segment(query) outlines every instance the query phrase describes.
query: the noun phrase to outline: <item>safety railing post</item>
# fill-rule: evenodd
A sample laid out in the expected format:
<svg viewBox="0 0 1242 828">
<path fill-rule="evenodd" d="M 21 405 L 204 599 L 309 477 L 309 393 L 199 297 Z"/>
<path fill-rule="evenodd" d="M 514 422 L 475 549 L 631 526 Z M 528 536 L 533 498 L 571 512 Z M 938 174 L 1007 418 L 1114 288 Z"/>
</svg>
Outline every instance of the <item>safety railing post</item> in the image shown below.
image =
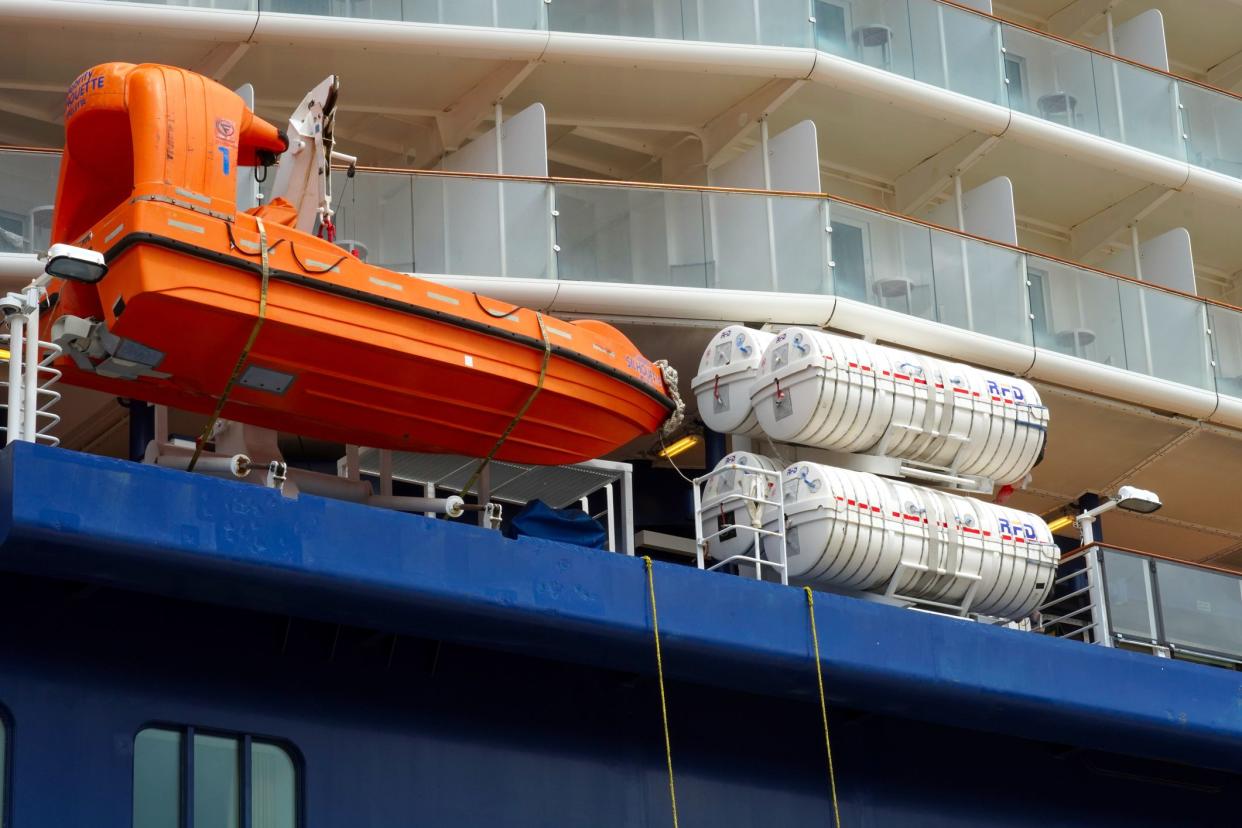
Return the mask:
<svg viewBox="0 0 1242 828">
<path fill-rule="evenodd" d="M 1096 643 L 1106 647 L 1114 647 L 1110 620 L 1108 613 L 1103 572 L 1098 547 L 1092 547 L 1086 552 L 1085 561 L 1089 591 L 1088 595 L 1092 609 L 1093 619 L 1095 626 L 1093 637 Z"/>
<path fill-rule="evenodd" d="M 22 397 L 23 387 L 22 377 L 23 369 L 23 341 L 25 318 L 20 314 L 13 314 L 9 319 L 9 352 L 6 424 L 6 445 L 21 438 L 22 432 L 21 420 L 24 409 Z"/>
<path fill-rule="evenodd" d="M 25 326 L 24 359 L 25 363 L 22 380 L 22 440 L 35 443 L 38 431 L 37 414 L 38 405 L 40 348 L 39 335 L 39 306 L 41 289 L 32 285 L 25 292 L 25 300 L 28 311 Z M 17 357 L 17 352 L 13 351 L 12 357 Z"/>
</svg>

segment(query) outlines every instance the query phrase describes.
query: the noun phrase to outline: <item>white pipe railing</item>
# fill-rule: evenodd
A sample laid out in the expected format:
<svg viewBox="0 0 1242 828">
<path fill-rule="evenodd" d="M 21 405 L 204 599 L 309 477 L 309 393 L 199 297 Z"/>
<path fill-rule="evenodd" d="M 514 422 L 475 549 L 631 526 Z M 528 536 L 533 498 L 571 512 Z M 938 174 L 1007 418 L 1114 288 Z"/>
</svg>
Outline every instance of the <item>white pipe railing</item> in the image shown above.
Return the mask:
<svg viewBox="0 0 1242 828">
<path fill-rule="evenodd" d="M 0 334 L 0 341 L 8 347 L 0 352 L 8 363 L 5 400 L 5 444 L 21 441 L 56 445 L 60 442 L 51 432 L 60 419 L 51 409 L 60 400 L 60 394 L 52 388 L 62 375 L 52 364 L 62 351 L 56 344 L 39 340 L 40 306 L 45 292 L 46 276 L 34 279 L 24 290 L 11 292 L 0 301 L 4 314 L 3 324 L 8 328 L 7 334 Z"/>
</svg>

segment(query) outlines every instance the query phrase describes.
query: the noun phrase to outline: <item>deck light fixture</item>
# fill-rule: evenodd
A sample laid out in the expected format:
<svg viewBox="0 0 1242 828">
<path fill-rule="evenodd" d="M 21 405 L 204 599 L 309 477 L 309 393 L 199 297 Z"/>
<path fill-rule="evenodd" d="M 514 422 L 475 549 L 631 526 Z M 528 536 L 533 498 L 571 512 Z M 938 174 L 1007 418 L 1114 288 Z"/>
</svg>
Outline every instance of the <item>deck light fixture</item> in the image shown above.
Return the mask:
<svg viewBox="0 0 1242 828">
<path fill-rule="evenodd" d="M 699 435 L 695 434 L 689 434 L 662 448 L 657 452 L 657 456 L 666 459 L 670 459 L 682 454 L 698 445 L 701 439 Z"/>
<path fill-rule="evenodd" d="M 1142 514 L 1150 514 L 1160 509 L 1164 505 L 1156 493 L 1131 486 L 1122 486 L 1116 495 L 1110 497 L 1098 506 L 1079 515 L 1074 520 L 1080 531 L 1082 545 L 1086 546 L 1094 542 L 1093 524 L 1098 516 L 1115 508 Z"/>
<path fill-rule="evenodd" d="M 107 274 L 108 268 L 102 253 L 66 244 L 55 244 L 48 250 L 45 273 L 53 277 L 90 284 L 97 283 Z"/>
</svg>

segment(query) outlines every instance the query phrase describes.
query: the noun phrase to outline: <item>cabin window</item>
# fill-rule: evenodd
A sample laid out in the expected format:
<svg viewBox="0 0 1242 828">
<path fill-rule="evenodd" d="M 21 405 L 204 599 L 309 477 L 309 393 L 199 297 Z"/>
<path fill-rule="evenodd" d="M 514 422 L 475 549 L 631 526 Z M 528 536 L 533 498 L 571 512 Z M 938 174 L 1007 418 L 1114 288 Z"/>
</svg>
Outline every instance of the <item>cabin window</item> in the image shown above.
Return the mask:
<svg viewBox="0 0 1242 828">
<path fill-rule="evenodd" d="M 136 734 L 134 750 L 133 828 L 295 828 L 298 824 L 298 792 L 296 764 L 288 751 L 280 745 L 246 736 L 199 732 L 192 728 L 147 728 Z"/>
<path fill-rule="evenodd" d="M 1025 84 L 1026 78 L 1026 58 L 1007 52 L 1004 57 L 1004 70 L 1008 88 L 1009 104 L 1010 108 L 1025 112 L 1027 110 Z"/>
<path fill-rule="evenodd" d="M 856 57 L 849 50 L 848 28 L 849 4 L 824 0 L 815 0 L 813 8 L 817 48 L 822 51 L 851 58 Z"/>
<path fill-rule="evenodd" d="M 1028 267 L 1027 275 L 1030 309 L 1036 344 L 1042 346 L 1048 337 L 1049 327 L 1049 309 L 1051 305 L 1048 290 L 1048 274 L 1044 271 Z"/>
<path fill-rule="evenodd" d="M 834 291 L 837 296 L 868 303 L 867 281 L 868 271 L 867 240 L 867 227 L 833 219 L 831 223 L 832 233 L 832 253 Z"/>
</svg>

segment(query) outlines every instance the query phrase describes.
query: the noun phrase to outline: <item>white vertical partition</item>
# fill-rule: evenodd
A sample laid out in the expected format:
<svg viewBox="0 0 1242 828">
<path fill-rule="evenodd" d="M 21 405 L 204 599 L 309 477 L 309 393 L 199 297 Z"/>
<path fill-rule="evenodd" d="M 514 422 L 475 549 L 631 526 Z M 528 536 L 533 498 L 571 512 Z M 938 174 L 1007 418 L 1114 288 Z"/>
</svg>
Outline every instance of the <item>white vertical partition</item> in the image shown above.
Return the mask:
<svg viewBox="0 0 1242 828">
<path fill-rule="evenodd" d="M 1169 72 L 1166 35 L 1162 12 L 1158 9 L 1151 9 L 1124 22 L 1113 24 L 1113 41 L 1110 45 L 1107 31 L 1092 40 L 1092 45 L 1118 55 Z"/>
<path fill-rule="evenodd" d="M 1134 146 L 1171 157 L 1181 158 L 1183 145 L 1175 81 L 1167 77 L 1115 61 L 1107 61 L 1097 58 L 1095 62 L 1102 134 Z M 1159 9 L 1152 9 L 1124 22 L 1114 24 L 1109 15 L 1105 32 L 1094 40 L 1095 47 L 1167 72 L 1169 65 L 1163 16 Z"/>
<path fill-rule="evenodd" d="M 423 177 L 416 179 L 413 197 L 416 270 L 421 273 L 468 275 L 504 275 L 524 277 L 551 277 L 550 256 L 548 185 L 536 182 L 504 182 L 475 179 Z M 443 159 L 441 168 L 448 171 L 547 177 L 546 112 L 537 102 Z"/>
<path fill-rule="evenodd" d="M 1018 245 L 1013 185 L 1008 177 L 1000 176 L 962 193 L 962 205 L 963 223 L 959 226 L 955 200 L 950 199 L 927 213 L 927 219 L 933 223 L 956 228 L 975 235 L 1013 245 Z"/>
<path fill-rule="evenodd" d="M 822 200 L 791 197 L 760 198 L 755 196 L 714 193 L 709 196 L 709 239 L 716 287 L 724 288 L 809 293 L 824 293 L 828 287 L 826 219 Z M 821 187 L 816 126 L 809 119 L 764 140 L 734 160 L 708 171 L 710 184 L 716 186 L 818 193 Z"/>
</svg>

